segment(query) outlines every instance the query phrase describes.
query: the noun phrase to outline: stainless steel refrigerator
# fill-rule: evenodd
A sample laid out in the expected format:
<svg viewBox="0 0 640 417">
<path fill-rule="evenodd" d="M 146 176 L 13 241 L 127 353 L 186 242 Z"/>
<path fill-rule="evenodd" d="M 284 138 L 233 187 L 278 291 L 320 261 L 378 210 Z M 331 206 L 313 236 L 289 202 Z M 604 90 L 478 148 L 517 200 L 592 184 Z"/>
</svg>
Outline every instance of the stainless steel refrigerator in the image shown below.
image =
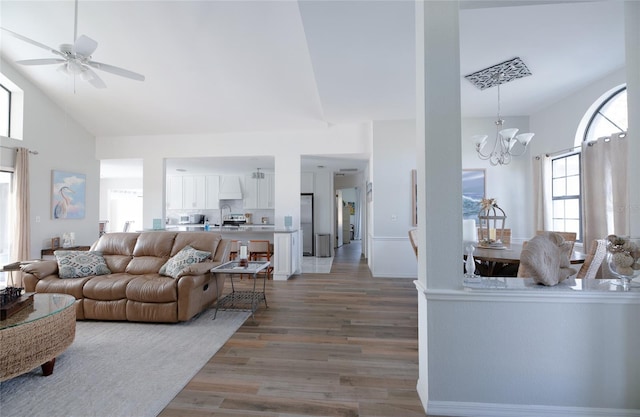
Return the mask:
<svg viewBox="0 0 640 417">
<path fill-rule="evenodd" d="M 301 202 L 300 221 L 303 234 L 303 256 L 314 256 L 314 223 L 313 200 L 314 197 L 313 193 L 301 193 Z"/>
</svg>

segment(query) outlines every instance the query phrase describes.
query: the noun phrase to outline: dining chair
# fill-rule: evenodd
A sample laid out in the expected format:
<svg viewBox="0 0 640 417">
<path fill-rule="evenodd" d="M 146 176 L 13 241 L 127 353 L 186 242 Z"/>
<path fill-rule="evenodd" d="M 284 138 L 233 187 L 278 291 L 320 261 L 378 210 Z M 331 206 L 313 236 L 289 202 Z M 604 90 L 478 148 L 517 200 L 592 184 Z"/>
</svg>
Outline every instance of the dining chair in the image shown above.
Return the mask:
<svg viewBox="0 0 640 417">
<path fill-rule="evenodd" d="M 571 247 L 571 251 L 573 252 L 574 245 L 577 237 L 577 233 L 573 232 L 560 232 L 552 231 L 557 234 L 558 234 L 563 237 L 565 241 L 567 241 L 572 242 Z M 538 230 L 535 235 L 541 235 L 549 231 L 542 230 Z"/>
<path fill-rule="evenodd" d="M 414 251 L 416 258 L 418 257 L 418 245 L 417 238 L 418 240 L 417 233 L 417 229 L 410 229 L 408 232 L 410 242 Z"/>
<path fill-rule="evenodd" d="M 272 251 L 271 242 L 268 240 L 250 240 L 248 244 L 249 260 L 252 261 L 266 261 L 271 262 Z M 266 279 L 271 279 L 271 274 L 273 270 L 273 266 L 271 264 L 257 275 L 264 273 Z"/>
<path fill-rule="evenodd" d="M 234 260 L 237 258 L 239 249 L 239 240 L 233 240 L 231 241 L 230 250 L 230 260 Z"/>
<path fill-rule="evenodd" d="M 607 241 L 604 239 L 596 239 L 592 241 L 589 252 L 586 257 L 585 260 L 575 278 L 591 279 L 596 278 L 601 278 L 603 276 L 597 277 L 598 272 L 606 256 L 606 251 Z"/>
</svg>

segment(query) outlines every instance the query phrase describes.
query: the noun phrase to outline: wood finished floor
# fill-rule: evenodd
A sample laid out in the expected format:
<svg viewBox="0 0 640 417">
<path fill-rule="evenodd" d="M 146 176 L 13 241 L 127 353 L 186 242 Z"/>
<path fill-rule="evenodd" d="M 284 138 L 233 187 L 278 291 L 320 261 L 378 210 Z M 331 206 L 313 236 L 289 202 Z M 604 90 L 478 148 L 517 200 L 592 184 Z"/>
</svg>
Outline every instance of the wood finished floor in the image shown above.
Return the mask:
<svg viewBox="0 0 640 417">
<path fill-rule="evenodd" d="M 334 259 L 331 274 L 305 274 L 286 281 L 267 281 L 268 310 L 261 306 L 254 319 L 250 318 L 172 401 L 159 416 L 163 417 L 240 416 L 246 417 L 341 416 L 401 417 L 426 416 L 415 389 L 418 373 L 417 294 L 412 279 L 372 279 L 365 260 L 360 258 L 360 243 L 354 242 L 341 248 Z M 243 279 L 242 285 L 250 284 L 250 280 Z"/>
</svg>

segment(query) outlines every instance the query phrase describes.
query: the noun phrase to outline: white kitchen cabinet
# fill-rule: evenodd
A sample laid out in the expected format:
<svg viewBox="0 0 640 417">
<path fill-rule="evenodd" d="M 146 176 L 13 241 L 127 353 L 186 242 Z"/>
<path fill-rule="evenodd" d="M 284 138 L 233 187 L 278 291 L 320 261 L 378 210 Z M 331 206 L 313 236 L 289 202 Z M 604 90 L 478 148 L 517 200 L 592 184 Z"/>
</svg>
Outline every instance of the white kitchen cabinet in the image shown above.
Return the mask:
<svg viewBox="0 0 640 417">
<path fill-rule="evenodd" d="M 274 251 L 273 264 L 274 268 L 273 277 L 274 280 L 286 280 L 294 274 L 299 274 L 301 270 L 301 260 L 300 231 L 296 230 L 288 231 L 281 231 L 274 231 Z"/>
<path fill-rule="evenodd" d="M 205 178 L 206 195 L 205 198 L 205 209 L 218 209 L 219 207 L 220 176 L 214 175 L 206 175 Z"/>
<path fill-rule="evenodd" d="M 166 209 L 183 209 L 183 195 L 182 176 L 171 176 L 167 178 L 166 203 Z"/>
<path fill-rule="evenodd" d="M 275 206 L 275 174 L 271 173 L 264 173 L 264 178 L 258 179 L 252 177 L 252 174 L 247 174 L 244 179 L 244 184 L 243 203 L 245 209 L 273 209 Z"/>
<path fill-rule="evenodd" d="M 182 176 L 183 182 L 182 181 L 183 190 L 183 209 L 204 209 L 206 204 L 205 199 L 206 192 L 205 189 L 205 175 L 195 175 L 193 176 Z"/>
</svg>

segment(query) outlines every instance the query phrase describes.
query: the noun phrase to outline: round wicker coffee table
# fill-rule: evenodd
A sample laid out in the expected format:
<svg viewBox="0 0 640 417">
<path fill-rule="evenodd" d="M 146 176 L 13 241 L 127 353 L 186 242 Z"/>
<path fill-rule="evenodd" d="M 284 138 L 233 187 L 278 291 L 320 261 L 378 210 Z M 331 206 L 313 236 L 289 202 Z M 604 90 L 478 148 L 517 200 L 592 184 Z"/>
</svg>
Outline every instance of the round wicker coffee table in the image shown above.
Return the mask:
<svg viewBox="0 0 640 417">
<path fill-rule="evenodd" d="M 0 344 L 2 351 L 0 358 L 0 382 L 32 370 L 38 366 L 42 367 L 43 375 L 50 375 L 53 371 L 56 357 L 64 351 L 74 340 L 76 327 L 75 298 L 69 295 L 59 294 L 43 294 L 39 293 L 34 295 L 33 307 L 28 307 L 5 320 L 0 321 Z"/>
</svg>

